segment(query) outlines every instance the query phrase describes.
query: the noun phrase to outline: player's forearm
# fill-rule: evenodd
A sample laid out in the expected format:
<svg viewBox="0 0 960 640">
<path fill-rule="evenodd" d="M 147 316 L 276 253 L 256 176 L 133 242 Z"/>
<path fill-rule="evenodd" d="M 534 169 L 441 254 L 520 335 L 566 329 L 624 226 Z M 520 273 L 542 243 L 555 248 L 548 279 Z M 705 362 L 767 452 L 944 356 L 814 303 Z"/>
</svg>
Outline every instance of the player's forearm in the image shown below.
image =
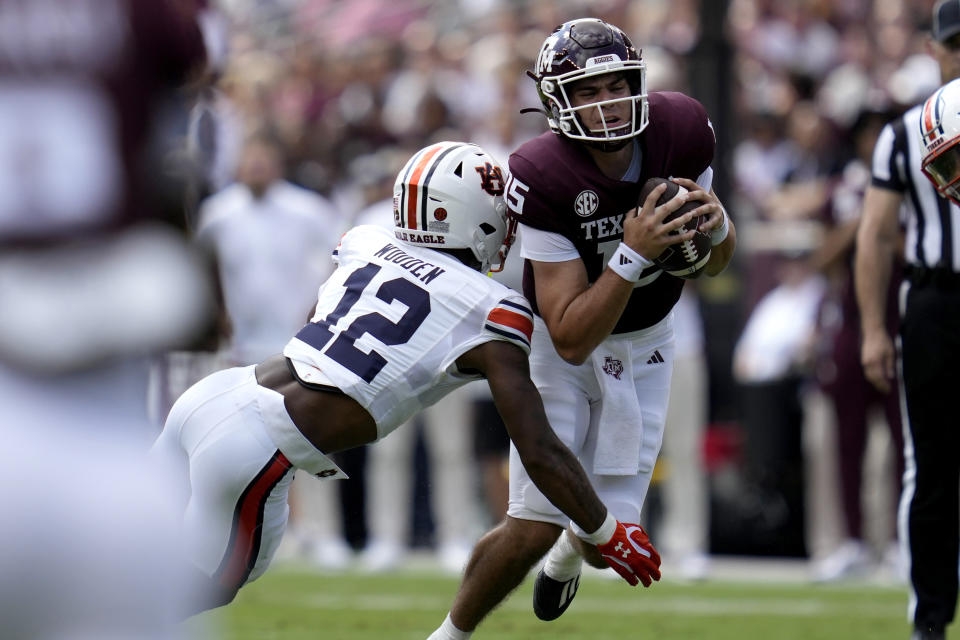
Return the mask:
<svg viewBox="0 0 960 640">
<path fill-rule="evenodd" d="M 710 277 L 718 275 L 724 271 L 731 261 L 735 251 L 737 242 L 736 230 L 732 220 L 728 218 L 728 230 L 727 235 L 722 242 L 712 247 L 710 258 L 705 268 L 705 273 Z"/>
<path fill-rule="evenodd" d="M 855 291 L 861 318 L 861 328 L 864 334 L 874 331 L 886 331 L 886 301 L 896 247 L 894 240 L 873 232 L 867 227 L 861 229 L 858 235 L 858 245 L 855 261 L 854 275 Z"/>
<path fill-rule="evenodd" d="M 580 464 L 569 450 L 557 439 L 553 437 L 554 443 L 541 443 L 535 456 L 520 454 L 525 469 L 539 490 L 558 508 L 573 521 L 586 531 L 594 531 L 603 523 L 607 510 L 591 486 L 587 477 Z"/>
<path fill-rule="evenodd" d="M 586 531 L 595 531 L 602 523 L 607 511 L 593 490 L 585 473 L 577 460 L 552 430 L 538 392 L 528 374 L 525 355 L 513 367 L 509 359 L 517 353 L 501 349 L 495 354 L 497 358 L 486 371 L 494 401 L 523 465 L 538 488 L 550 501 Z"/>
<path fill-rule="evenodd" d="M 897 192 L 870 185 L 866 191 L 863 203 L 863 211 L 856 237 L 854 272 L 855 292 L 861 315 L 861 327 L 865 336 L 871 333 L 886 331 L 886 299 L 892 271 L 892 263 L 898 252 L 899 238 L 898 214 L 902 201 L 902 195 Z"/>
<path fill-rule="evenodd" d="M 611 334 L 625 308 L 633 290 L 633 283 L 628 282 L 607 268 L 594 284 L 579 294 L 565 309 L 559 320 L 550 330 L 551 337 L 558 353 L 565 361 L 579 365 L 586 361 L 595 348 Z"/>
</svg>

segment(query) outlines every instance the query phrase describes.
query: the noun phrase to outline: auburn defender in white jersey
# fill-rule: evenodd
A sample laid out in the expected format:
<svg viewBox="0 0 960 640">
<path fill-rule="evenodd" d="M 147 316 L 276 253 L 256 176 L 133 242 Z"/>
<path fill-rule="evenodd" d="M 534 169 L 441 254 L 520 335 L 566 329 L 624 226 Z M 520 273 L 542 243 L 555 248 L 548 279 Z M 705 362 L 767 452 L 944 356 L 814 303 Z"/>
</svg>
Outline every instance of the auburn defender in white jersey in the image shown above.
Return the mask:
<svg viewBox="0 0 960 640">
<path fill-rule="evenodd" d="M 534 483 L 553 503 L 588 532 L 612 567 L 632 584 L 659 578 L 659 558 L 640 527 L 618 523 L 594 493 L 581 466 L 550 428 L 527 367 L 533 315 L 525 298 L 482 274 L 494 266 L 501 266 L 512 238 L 502 197 L 504 181 L 500 166 L 478 146 L 445 141 L 422 149 L 409 160 L 395 183 L 395 232 L 364 225 L 346 232 L 333 256 L 339 267 L 320 290 L 315 314 L 279 354 L 257 365 L 216 372 L 189 389 L 175 404 L 155 445 L 157 452 L 180 458 L 183 465 L 184 527 L 195 565 L 214 582 L 215 600 L 197 603 L 197 611 L 231 602 L 239 587 L 264 573 L 281 539 L 288 519 L 287 493 L 296 467 L 326 479 L 345 475 L 326 455 L 375 441 L 453 389 L 475 379 L 486 378 L 509 433 Z"/>
</svg>

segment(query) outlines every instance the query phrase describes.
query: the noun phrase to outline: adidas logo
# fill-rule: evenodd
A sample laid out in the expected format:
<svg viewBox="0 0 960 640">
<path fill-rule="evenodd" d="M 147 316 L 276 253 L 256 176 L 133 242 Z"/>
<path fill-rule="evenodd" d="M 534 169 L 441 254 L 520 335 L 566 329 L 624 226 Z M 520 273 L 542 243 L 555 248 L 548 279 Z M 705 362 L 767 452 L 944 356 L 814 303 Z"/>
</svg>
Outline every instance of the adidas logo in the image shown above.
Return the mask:
<svg viewBox="0 0 960 640">
<path fill-rule="evenodd" d="M 634 262 L 633 261 L 622 254 L 620 254 L 619 259 L 619 264 L 622 265 L 632 264 Z"/>
<path fill-rule="evenodd" d="M 651 358 L 647 360 L 646 364 L 654 364 L 663 363 L 664 359 L 657 349 L 655 351 Z"/>
<path fill-rule="evenodd" d="M 575 578 L 564 583 L 564 585 L 560 595 L 560 607 L 565 608 L 573 599 L 577 591 L 579 585 L 580 575 L 578 574 Z"/>
</svg>

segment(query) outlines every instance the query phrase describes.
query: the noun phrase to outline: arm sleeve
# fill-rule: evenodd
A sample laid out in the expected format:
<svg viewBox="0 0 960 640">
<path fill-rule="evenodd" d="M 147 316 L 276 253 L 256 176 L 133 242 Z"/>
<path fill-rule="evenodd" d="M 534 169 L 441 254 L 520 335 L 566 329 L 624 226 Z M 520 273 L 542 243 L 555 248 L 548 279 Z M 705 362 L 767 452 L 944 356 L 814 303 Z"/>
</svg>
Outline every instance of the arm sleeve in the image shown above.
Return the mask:
<svg viewBox="0 0 960 640">
<path fill-rule="evenodd" d="M 714 173 L 712 167 L 708 167 L 697 177 L 698 178 L 694 181 L 706 191 L 710 191 L 712 187 L 712 181 Z"/>
<path fill-rule="evenodd" d="M 905 130 L 902 124 L 898 127 L 896 122 L 887 124 L 880 133 L 874 147 L 871 170 L 872 176 L 871 182 L 874 186 L 903 193 L 906 189 L 904 178 L 898 165 L 903 165 L 906 140 Z"/>
<path fill-rule="evenodd" d="M 533 328 L 533 315 L 529 304 L 524 297 L 517 294 L 508 296 L 500 300 L 490 311 L 487 315 L 484 322 L 484 332 L 491 334 L 495 339 L 512 343 L 520 347 L 525 353 L 530 354 L 530 344 Z"/>
<path fill-rule="evenodd" d="M 524 225 L 522 225 L 522 231 L 520 235 L 520 257 L 543 262 L 562 262 L 575 259 L 580 259 L 579 253 L 572 242 L 562 234 L 545 231 Z"/>
</svg>

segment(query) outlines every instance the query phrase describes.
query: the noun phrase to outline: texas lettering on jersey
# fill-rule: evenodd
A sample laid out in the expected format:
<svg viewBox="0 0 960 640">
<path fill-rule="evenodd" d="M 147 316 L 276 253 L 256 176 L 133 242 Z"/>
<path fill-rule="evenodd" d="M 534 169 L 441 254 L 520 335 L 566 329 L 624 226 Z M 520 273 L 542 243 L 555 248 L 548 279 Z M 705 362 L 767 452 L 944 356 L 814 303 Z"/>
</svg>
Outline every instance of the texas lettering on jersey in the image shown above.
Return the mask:
<svg viewBox="0 0 960 640">
<path fill-rule="evenodd" d="M 648 95 L 650 123 L 638 138 L 637 150 L 641 155 L 641 171 L 637 182 L 627 182 L 607 177 L 600 171 L 583 145 L 548 131 L 520 146 L 509 158 L 509 175 L 505 198 L 510 214 L 521 224 L 564 236 L 573 244 L 585 266 L 589 282 L 594 282 L 600 276 L 623 236 L 623 221 L 626 213 L 637 205 L 641 187 L 649 177 L 684 177 L 695 180 L 711 165 L 715 147 L 715 137 L 705 110 L 699 102 L 683 94 L 672 92 L 653 92 Z M 655 266 L 644 272 L 613 333 L 626 333 L 651 326 L 667 315 L 680 296 L 684 280 L 665 274 Z M 528 261 L 524 268 L 523 288 L 536 313 L 536 281 Z"/>
</svg>

